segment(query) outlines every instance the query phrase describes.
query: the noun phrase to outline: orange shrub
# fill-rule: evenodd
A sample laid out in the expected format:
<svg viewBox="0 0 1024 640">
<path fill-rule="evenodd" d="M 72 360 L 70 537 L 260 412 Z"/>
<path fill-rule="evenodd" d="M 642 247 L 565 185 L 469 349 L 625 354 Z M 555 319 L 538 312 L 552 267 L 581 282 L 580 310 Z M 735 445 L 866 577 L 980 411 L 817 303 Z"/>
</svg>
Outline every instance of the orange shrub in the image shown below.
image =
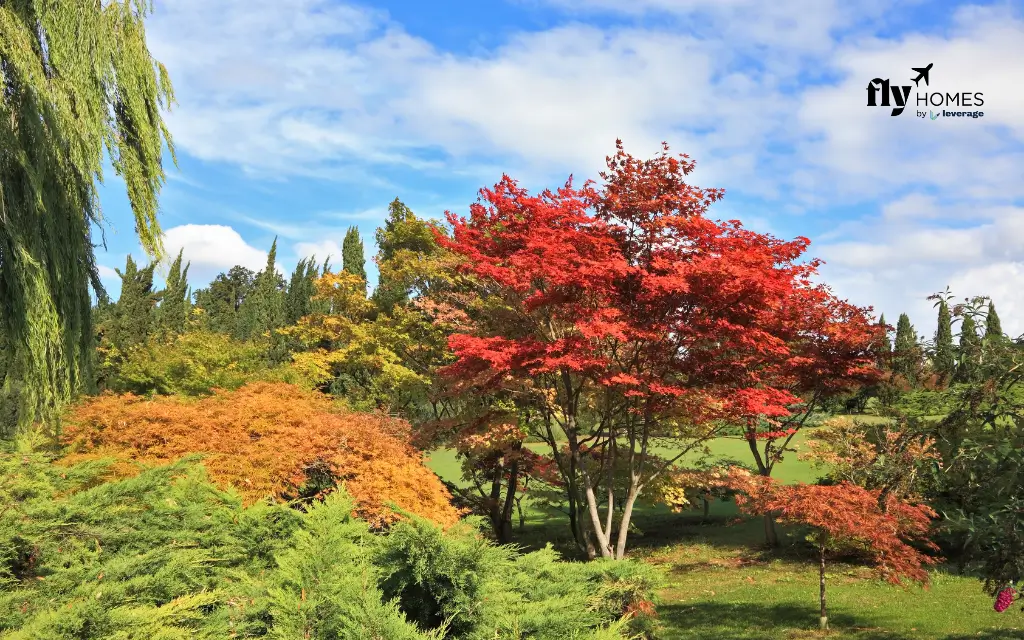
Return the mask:
<svg viewBox="0 0 1024 640">
<path fill-rule="evenodd" d="M 214 482 L 237 489 L 248 504 L 270 496 L 295 495 L 312 471 L 325 470 L 342 480 L 359 507 L 359 515 L 377 526 L 397 519 L 386 503 L 393 503 L 400 509 L 446 525 L 456 522 L 460 514 L 450 503 L 450 495 L 436 475 L 424 466 L 422 455 L 406 442 L 407 424 L 384 416 L 338 410 L 326 396 L 284 383 L 255 383 L 199 400 L 184 400 L 173 397 L 144 398 L 132 395 L 102 395 L 73 408 L 66 420 L 63 437 L 70 450 L 65 462 L 106 457 L 146 464 L 167 463 L 191 453 L 205 453 L 203 462 Z"/>
</svg>

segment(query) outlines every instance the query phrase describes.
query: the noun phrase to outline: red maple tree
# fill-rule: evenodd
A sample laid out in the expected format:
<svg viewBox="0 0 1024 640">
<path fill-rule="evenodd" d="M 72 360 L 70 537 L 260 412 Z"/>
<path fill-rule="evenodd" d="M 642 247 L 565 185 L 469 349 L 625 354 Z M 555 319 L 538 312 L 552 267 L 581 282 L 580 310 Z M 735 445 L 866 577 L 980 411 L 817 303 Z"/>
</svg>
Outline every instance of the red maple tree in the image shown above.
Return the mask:
<svg viewBox="0 0 1024 640">
<path fill-rule="evenodd" d="M 753 476 L 741 470 L 732 470 L 732 487 L 744 492 L 736 497 L 742 511 L 753 514 L 772 514 L 785 523 L 806 525 L 812 528 L 810 539 L 819 551 L 819 586 L 820 628 L 827 629 L 826 586 L 825 570 L 828 553 L 836 551 L 857 551 L 869 557 L 881 577 L 898 585 L 905 579 L 928 586 L 929 576 L 925 566 L 935 564 L 939 559 L 924 554 L 909 543 L 915 542 L 931 550 L 939 549 L 927 537 L 932 519 L 937 515 L 930 507 L 901 500 L 892 494 L 883 497 L 881 490 L 868 490 L 847 481 L 829 486 L 804 484 L 784 485 L 770 478 Z"/>
<path fill-rule="evenodd" d="M 811 283 L 818 261 L 799 261 L 809 242 L 806 238 L 784 241 L 742 228 L 738 221 L 715 221 L 706 216 L 707 208 L 723 196 L 720 190 L 704 190 L 685 183 L 695 163 L 664 154 L 642 162 L 625 153 L 620 142 L 599 189 L 591 182 L 575 189 L 571 179 L 563 188 L 532 196 L 506 175 L 493 189 L 484 189 L 466 218 L 447 213 L 452 236 L 437 241 L 463 259 L 461 268 L 482 284 L 483 307 L 490 316 L 472 332 L 456 333 L 448 342 L 457 359 L 444 373 L 481 389 L 514 388 L 531 393 L 537 418 L 531 430 L 545 440 L 563 477 L 571 512 L 588 523 L 580 530 L 595 543 L 593 552 L 610 557 L 623 557 L 632 509 L 640 492 L 690 449 L 732 424 L 745 424 L 752 443 L 767 432 L 770 441 L 787 432 L 760 426 L 790 419 L 808 391 L 822 395 L 874 370 L 868 350 L 873 335 L 866 311 L 836 299 L 826 287 Z M 651 446 L 659 439 L 671 439 L 680 453 L 667 461 L 651 455 Z M 624 495 L 615 496 L 615 472 L 628 475 Z M 773 462 L 758 458 L 759 470 L 769 476 Z M 615 505 L 622 507 L 615 530 Z"/>
</svg>

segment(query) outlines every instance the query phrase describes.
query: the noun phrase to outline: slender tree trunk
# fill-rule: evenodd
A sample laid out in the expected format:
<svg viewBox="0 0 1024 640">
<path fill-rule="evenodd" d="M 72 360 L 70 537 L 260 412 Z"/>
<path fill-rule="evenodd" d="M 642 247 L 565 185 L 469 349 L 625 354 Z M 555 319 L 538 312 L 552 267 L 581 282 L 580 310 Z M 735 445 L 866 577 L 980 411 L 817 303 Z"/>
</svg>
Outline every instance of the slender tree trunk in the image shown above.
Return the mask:
<svg viewBox="0 0 1024 640">
<path fill-rule="evenodd" d="M 822 630 L 828 630 L 828 621 L 826 603 L 826 579 L 825 575 L 826 563 L 826 547 L 824 538 L 821 539 L 820 546 L 819 569 L 819 587 L 820 611 L 819 628 Z"/>
<path fill-rule="evenodd" d="M 614 559 L 623 559 L 625 552 L 629 526 L 634 505 L 641 488 L 638 483 L 634 480 L 631 484 L 624 506 L 623 513 L 619 525 L 618 536 Z"/>
<path fill-rule="evenodd" d="M 503 544 L 511 542 L 512 536 L 512 524 L 513 510 L 515 506 L 515 497 L 518 489 L 519 469 L 518 461 L 513 461 L 509 469 L 509 477 L 507 482 L 505 499 L 500 514 L 501 518 L 500 531 L 498 537 L 499 542 Z M 515 449 L 521 448 L 521 445 Z"/>
<path fill-rule="evenodd" d="M 706 522 L 709 516 L 710 501 L 706 495 L 702 496 L 703 510 L 702 521 L 702 525 Z"/>
<path fill-rule="evenodd" d="M 769 514 L 765 514 L 763 517 L 763 521 L 766 543 L 770 547 L 778 547 L 779 542 L 775 525 L 775 519 L 773 515 Z"/>
</svg>

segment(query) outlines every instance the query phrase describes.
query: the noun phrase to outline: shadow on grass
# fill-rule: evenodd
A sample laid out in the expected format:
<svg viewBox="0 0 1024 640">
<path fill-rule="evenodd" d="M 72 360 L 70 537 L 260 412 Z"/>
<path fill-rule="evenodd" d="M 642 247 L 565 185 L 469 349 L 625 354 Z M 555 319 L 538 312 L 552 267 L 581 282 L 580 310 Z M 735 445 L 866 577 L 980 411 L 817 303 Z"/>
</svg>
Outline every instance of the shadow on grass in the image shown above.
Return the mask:
<svg viewBox="0 0 1024 640">
<path fill-rule="evenodd" d="M 812 607 L 801 607 L 782 604 L 773 606 L 745 603 L 741 604 L 698 601 L 682 603 L 663 604 L 657 608 L 666 629 L 663 638 L 667 640 L 704 638 L 722 640 L 758 640 L 794 638 L 855 638 L 859 640 L 910 640 L 922 637 L 888 631 L 869 620 L 839 612 L 829 616 L 830 631 L 824 634 L 817 631 L 817 611 Z"/>
<path fill-rule="evenodd" d="M 926 636 L 887 630 L 879 625 L 883 621 L 837 612 L 829 615 L 830 631 L 823 634 L 817 630 L 817 611 L 812 607 L 801 607 L 782 604 L 774 606 L 745 603 L 741 604 L 694 601 L 683 603 L 666 603 L 658 607 L 659 615 L 666 628 L 660 637 L 666 640 L 708 639 L 725 640 L 759 640 L 823 638 L 861 640 L 921 640 Z M 937 640 L 1024 640 L 1024 630 L 1001 629 L 933 637 Z"/>
</svg>

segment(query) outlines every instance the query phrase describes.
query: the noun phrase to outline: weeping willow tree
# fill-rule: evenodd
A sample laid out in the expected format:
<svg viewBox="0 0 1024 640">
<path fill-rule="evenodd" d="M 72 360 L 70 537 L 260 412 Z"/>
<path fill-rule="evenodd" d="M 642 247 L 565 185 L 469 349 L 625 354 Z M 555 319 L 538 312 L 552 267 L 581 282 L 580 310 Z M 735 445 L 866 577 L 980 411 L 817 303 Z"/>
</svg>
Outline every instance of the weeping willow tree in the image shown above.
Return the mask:
<svg viewBox="0 0 1024 640">
<path fill-rule="evenodd" d="M 1 372 L 0 405 L 8 421 L 7 432 L 41 421 L 52 426 L 61 409 L 75 394 L 92 384 L 91 357 L 90 285 L 100 299 L 105 298 L 95 262 L 92 226 L 102 224 L 97 189 L 105 154 L 125 183 L 141 245 L 154 259 L 162 256 L 157 200 L 165 176 L 161 160 L 165 141 L 173 156 L 173 144 L 160 114 L 174 101 L 166 69 L 152 58 L 147 48 L 143 20 L 153 6 L 146 0 L 0 0 L 0 291 L 0 329 L 7 352 Z"/>
</svg>

